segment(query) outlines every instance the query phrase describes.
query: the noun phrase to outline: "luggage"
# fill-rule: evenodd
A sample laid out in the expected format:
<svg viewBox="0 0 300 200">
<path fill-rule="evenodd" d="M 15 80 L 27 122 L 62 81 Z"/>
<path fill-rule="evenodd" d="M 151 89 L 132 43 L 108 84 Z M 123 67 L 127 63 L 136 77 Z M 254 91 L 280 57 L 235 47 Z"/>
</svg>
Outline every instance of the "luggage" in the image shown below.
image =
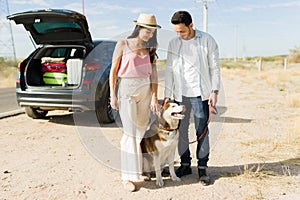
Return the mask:
<svg viewBox="0 0 300 200">
<path fill-rule="evenodd" d="M 42 68 L 42 72 L 66 72 L 66 63 L 64 61 L 65 58 L 61 57 L 63 58 L 58 57 L 60 58 L 45 57 L 42 57 L 41 60 Z"/>
<path fill-rule="evenodd" d="M 66 63 L 64 62 L 56 62 L 54 63 L 48 62 L 44 63 L 42 63 L 42 72 L 66 72 L 67 68 L 66 67 Z"/>
<path fill-rule="evenodd" d="M 71 85 L 79 85 L 81 80 L 82 74 L 82 69 L 83 61 L 84 60 L 77 58 L 68 59 L 67 62 L 64 62 L 64 58 L 43 57 L 41 60 L 43 76 L 43 80 L 46 85 L 60 85 L 64 86 Z"/>
<path fill-rule="evenodd" d="M 79 85 L 81 80 L 82 72 L 82 66 L 83 62 L 82 59 L 68 59 L 67 62 L 67 79 L 68 85 Z"/>
<path fill-rule="evenodd" d="M 53 58 L 55 57 L 42 57 L 41 59 L 41 63 L 51 62 L 49 63 L 54 62 L 63 62 L 65 58 L 63 57 Z"/>
<path fill-rule="evenodd" d="M 60 85 L 65 86 L 67 81 L 67 74 L 58 72 L 45 72 L 43 75 L 43 80 L 45 84 L 52 85 Z"/>
</svg>

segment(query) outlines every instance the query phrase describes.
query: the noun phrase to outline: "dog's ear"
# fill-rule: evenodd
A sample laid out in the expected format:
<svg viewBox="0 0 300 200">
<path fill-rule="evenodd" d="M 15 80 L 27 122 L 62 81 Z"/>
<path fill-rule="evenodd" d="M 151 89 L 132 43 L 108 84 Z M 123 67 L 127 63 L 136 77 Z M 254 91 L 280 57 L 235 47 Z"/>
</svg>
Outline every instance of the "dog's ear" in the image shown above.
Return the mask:
<svg viewBox="0 0 300 200">
<path fill-rule="evenodd" d="M 170 106 L 170 105 L 171 104 L 167 103 L 163 105 L 163 110 L 167 110 Z"/>
</svg>

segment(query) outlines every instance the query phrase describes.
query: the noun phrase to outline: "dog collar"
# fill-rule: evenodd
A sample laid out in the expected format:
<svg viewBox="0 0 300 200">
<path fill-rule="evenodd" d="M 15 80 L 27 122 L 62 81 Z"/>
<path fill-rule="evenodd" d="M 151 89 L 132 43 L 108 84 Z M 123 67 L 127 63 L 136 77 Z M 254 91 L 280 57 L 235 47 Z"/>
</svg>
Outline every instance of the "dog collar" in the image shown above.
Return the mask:
<svg viewBox="0 0 300 200">
<path fill-rule="evenodd" d="M 163 131 L 174 132 L 172 131 L 177 131 L 177 129 L 167 129 L 163 128 Z"/>
<path fill-rule="evenodd" d="M 163 130 L 169 131 L 173 131 L 177 129 L 171 129 L 163 128 Z"/>
<path fill-rule="evenodd" d="M 167 128 L 170 126 L 166 125 L 168 126 L 159 125 L 159 128 L 165 131 L 173 131 L 178 129 L 179 128 L 173 129 Z"/>
</svg>

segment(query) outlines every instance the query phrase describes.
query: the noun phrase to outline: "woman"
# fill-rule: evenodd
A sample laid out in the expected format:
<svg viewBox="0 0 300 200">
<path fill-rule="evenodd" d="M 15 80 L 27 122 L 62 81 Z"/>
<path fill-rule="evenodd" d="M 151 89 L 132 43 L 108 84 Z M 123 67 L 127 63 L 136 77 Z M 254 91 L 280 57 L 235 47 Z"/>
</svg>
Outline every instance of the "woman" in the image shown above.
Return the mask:
<svg viewBox="0 0 300 200">
<path fill-rule="evenodd" d="M 139 180 L 142 170 L 142 155 L 140 147 L 140 143 L 146 130 L 150 118 L 149 107 L 152 112 L 158 112 L 157 87 L 156 53 L 157 43 L 157 29 L 161 28 L 156 22 L 155 16 L 150 14 L 140 14 L 137 20 L 134 21 L 136 26 L 132 34 L 126 40 L 122 40 L 118 42 L 115 48 L 112 61 L 112 65 L 110 73 L 110 85 L 111 105 L 113 109 L 119 109 L 119 111 L 123 127 L 123 134 L 120 142 L 121 148 L 121 177 L 124 188 L 130 191 L 136 190 L 134 182 Z M 120 78 L 118 97 L 116 94 L 116 87 L 117 77 Z"/>
</svg>

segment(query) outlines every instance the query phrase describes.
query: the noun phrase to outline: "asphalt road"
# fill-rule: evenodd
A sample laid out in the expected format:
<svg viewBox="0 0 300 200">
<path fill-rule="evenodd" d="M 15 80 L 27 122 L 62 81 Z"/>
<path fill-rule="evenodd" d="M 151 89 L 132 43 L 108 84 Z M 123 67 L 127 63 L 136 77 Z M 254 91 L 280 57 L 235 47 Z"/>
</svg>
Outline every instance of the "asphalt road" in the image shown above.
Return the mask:
<svg viewBox="0 0 300 200">
<path fill-rule="evenodd" d="M 20 108 L 17 103 L 16 98 L 16 92 L 15 94 L 16 89 L 14 88 L 1 88 L 0 91 L 0 113 L 8 112 L 11 111 L 15 110 L 20 109 Z"/>
</svg>

